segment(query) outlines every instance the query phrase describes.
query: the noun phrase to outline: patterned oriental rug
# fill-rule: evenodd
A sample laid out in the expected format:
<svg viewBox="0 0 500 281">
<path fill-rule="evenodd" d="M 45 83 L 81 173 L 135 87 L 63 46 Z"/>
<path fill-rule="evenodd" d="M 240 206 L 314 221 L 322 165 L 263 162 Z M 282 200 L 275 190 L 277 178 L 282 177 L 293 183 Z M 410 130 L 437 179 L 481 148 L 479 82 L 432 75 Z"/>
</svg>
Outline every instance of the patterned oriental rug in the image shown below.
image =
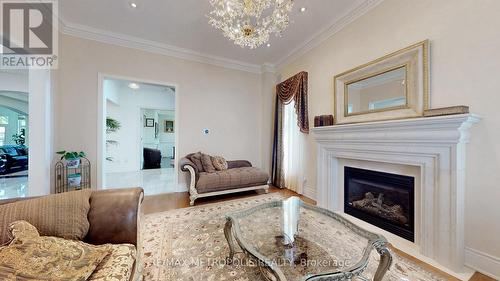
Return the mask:
<svg viewBox="0 0 500 281">
<path fill-rule="evenodd" d="M 241 262 L 229 265 L 225 262 L 229 252 L 223 230 L 225 221 L 224 214 L 282 198 L 281 194 L 268 194 L 248 198 L 157 213 L 147 215 L 144 222 L 143 241 L 143 272 L 145 281 L 218 281 L 226 280 L 231 281 L 264 281 L 258 268 L 247 263 Z M 385 276 L 384 280 L 450 280 L 438 272 L 430 271 L 393 251 L 393 264 Z M 373 251 L 368 267 L 363 275 L 371 280 L 378 264 L 378 255 Z M 353 245 L 345 245 L 344 249 L 338 251 L 351 251 Z M 235 255 L 238 260 L 245 261 L 242 252 Z"/>
</svg>

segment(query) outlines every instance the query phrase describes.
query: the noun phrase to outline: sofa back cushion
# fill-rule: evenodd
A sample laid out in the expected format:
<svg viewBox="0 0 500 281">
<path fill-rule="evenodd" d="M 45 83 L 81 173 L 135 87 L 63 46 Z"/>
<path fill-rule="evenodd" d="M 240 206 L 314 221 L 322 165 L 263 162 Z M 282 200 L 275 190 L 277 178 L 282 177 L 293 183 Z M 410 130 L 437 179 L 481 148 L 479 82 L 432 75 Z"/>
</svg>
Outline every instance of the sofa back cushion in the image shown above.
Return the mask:
<svg viewBox="0 0 500 281">
<path fill-rule="evenodd" d="M 41 235 L 46 236 L 53 236 L 75 240 L 82 240 L 86 235 L 89 229 L 89 222 L 87 217 L 90 207 L 89 201 L 91 194 L 91 190 L 83 190 L 79 191 L 75 191 L 26 200 L 0 205 L 0 245 L 4 245 L 10 241 L 7 226 L 14 221 L 24 220 L 35 226 Z"/>
<path fill-rule="evenodd" d="M 5 146 L 0 149 L 1 151 L 2 152 L 11 156 L 18 156 L 19 154 L 16 148 L 12 146 Z"/>
</svg>

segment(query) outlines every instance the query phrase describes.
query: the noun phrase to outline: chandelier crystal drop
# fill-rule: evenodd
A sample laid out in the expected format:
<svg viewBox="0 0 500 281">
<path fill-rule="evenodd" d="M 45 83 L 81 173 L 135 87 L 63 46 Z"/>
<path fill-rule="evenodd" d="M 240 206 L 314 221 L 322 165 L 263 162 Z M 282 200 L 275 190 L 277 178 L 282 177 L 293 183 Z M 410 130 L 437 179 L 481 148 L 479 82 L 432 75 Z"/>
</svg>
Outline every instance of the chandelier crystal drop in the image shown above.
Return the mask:
<svg viewBox="0 0 500 281">
<path fill-rule="evenodd" d="M 210 24 L 223 32 L 223 35 L 242 47 L 256 48 L 267 42 L 271 34 L 279 36 L 287 27 L 289 23 L 289 15 L 293 6 L 293 0 L 210 0 L 213 9 L 208 16 Z"/>
</svg>

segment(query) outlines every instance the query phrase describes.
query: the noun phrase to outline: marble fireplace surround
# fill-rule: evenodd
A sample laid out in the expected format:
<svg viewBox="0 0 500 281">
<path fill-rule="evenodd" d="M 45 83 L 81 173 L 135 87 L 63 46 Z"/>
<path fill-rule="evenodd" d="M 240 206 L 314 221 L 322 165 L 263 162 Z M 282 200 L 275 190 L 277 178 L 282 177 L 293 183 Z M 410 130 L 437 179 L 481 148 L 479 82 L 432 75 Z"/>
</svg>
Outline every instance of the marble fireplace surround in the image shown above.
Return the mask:
<svg viewBox="0 0 500 281">
<path fill-rule="evenodd" d="M 319 206 L 335 211 L 343 212 L 343 185 L 337 181 L 342 160 L 368 161 L 420 167 L 420 187 L 415 187 L 420 190 L 419 202 L 415 202 L 417 210 L 421 213 L 415 216 L 420 227 L 416 234 L 416 241 L 420 254 L 455 272 L 461 272 L 464 268 L 465 249 L 464 238 L 464 195 L 466 187 L 465 175 L 466 159 L 466 145 L 469 139 L 469 128 L 481 119 L 472 113 L 447 116 L 386 121 L 319 127 L 312 129 L 317 145 L 317 181 L 316 198 Z"/>
</svg>

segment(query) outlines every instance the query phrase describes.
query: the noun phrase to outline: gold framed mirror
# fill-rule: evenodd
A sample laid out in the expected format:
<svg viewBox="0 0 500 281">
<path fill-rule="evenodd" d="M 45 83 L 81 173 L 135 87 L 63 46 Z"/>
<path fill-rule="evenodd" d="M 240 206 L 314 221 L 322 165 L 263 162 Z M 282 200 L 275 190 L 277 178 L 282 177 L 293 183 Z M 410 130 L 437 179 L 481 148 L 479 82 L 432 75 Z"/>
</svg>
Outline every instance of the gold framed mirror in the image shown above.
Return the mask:
<svg viewBox="0 0 500 281">
<path fill-rule="evenodd" d="M 429 42 L 426 40 L 340 74 L 334 77 L 335 123 L 340 124 L 415 117 L 423 115 L 423 111 L 429 107 L 429 77 L 428 48 Z"/>
</svg>

